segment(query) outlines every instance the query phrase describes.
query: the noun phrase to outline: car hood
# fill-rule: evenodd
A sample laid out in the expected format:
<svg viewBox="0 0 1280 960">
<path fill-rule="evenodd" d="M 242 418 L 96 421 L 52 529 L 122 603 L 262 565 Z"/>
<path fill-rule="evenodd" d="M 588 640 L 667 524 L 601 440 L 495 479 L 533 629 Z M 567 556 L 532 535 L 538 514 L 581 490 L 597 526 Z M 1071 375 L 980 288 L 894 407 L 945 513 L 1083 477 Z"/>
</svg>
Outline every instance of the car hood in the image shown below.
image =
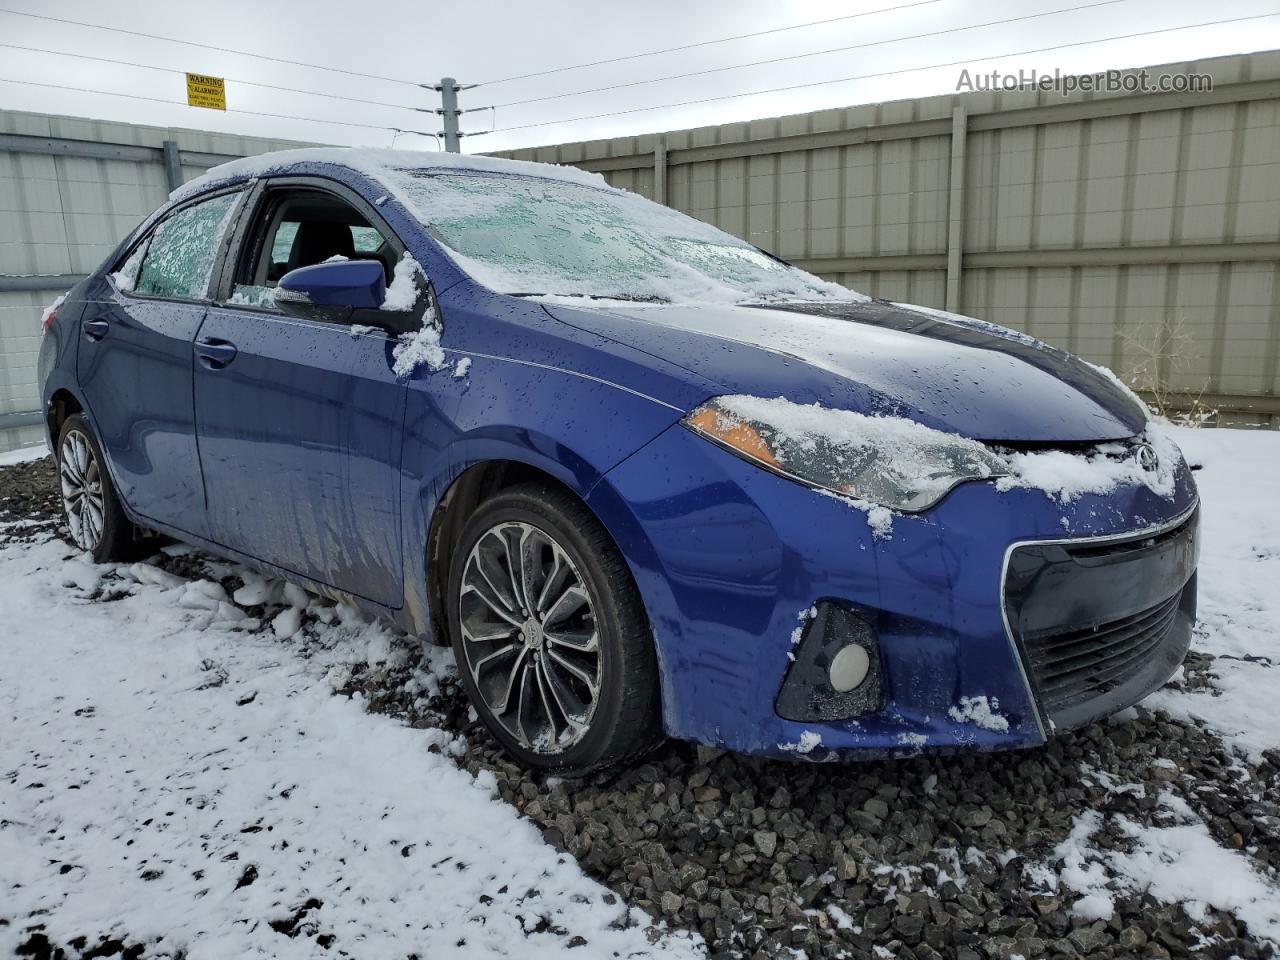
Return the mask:
<svg viewBox="0 0 1280 960">
<path fill-rule="evenodd" d="M 874 414 L 908 417 L 936 429 L 988 441 L 1065 443 L 1122 439 L 1142 431 L 1147 417 L 1132 394 L 1105 373 L 1074 356 L 1019 333 L 979 321 L 884 301 L 755 305 L 569 304 L 561 300 L 542 304 L 557 319 L 673 363 L 723 386 L 724 393 L 777 397 Z"/>
</svg>

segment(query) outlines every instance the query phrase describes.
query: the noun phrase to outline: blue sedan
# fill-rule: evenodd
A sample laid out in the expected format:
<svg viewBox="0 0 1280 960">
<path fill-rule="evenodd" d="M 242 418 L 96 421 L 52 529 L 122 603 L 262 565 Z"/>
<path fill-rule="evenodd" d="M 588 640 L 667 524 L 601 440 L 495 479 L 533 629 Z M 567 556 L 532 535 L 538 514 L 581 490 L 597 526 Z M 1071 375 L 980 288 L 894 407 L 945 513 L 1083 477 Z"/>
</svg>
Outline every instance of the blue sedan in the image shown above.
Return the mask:
<svg viewBox="0 0 1280 960">
<path fill-rule="evenodd" d="M 1137 399 L 1108 372 L 1002 326 L 866 297 L 809 275 L 730 235 L 574 169 L 485 158 L 353 150 L 300 150 L 230 163 L 183 187 L 47 315 L 39 374 L 71 537 L 99 563 L 140 555 L 164 536 L 189 542 L 370 611 L 414 635 L 453 644 L 461 679 L 479 716 L 511 755 L 531 767 L 580 772 L 626 761 L 668 735 L 744 752 L 825 760 L 930 750 L 1023 748 L 1132 704 L 1165 682 L 1185 657 L 1195 617 L 1198 497 L 1189 468 Z"/>
</svg>

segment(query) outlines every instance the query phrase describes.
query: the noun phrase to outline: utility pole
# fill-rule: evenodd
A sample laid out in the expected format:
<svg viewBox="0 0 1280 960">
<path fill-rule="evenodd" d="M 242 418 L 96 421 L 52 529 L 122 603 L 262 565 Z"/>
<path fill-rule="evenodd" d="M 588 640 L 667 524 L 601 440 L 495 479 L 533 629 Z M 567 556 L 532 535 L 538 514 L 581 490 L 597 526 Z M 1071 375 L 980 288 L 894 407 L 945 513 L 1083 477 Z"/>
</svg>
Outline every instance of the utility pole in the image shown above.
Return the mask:
<svg viewBox="0 0 1280 960">
<path fill-rule="evenodd" d="M 433 111 L 442 117 L 443 129 L 439 134 L 444 138 L 445 152 L 460 153 L 459 139 L 466 134 L 459 131 L 459 117 L 464 111 L 458 109 L 457 95 L 460 91 L 470 89 L 475 85 L 460 86 L 454 78 L 445 77 L 436 85 L 422 84 L 423 87 L 437 91 L 441 94 L 441 108 Z"/>
</svg>

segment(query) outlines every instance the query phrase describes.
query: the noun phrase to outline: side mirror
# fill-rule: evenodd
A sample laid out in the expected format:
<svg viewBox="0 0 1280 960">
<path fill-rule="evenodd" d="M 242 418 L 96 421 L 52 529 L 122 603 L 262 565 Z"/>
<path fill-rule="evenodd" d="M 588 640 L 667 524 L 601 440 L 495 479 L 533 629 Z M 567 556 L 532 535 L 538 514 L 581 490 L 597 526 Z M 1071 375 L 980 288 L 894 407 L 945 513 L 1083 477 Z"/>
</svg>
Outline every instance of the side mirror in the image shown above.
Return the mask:
<svg viewBox="0 0 1280 960">
<path fill-rule="evenodd" d="M 275 294 L 276 305 L 286 312 L 300 316 L 344 322 L 355 309 L 378 309 L 384 301 L 386 285 L 383 264 L 373 260 L 335 260 L 296 269 L 285 274 L 279 281 Z"/>
</svg>

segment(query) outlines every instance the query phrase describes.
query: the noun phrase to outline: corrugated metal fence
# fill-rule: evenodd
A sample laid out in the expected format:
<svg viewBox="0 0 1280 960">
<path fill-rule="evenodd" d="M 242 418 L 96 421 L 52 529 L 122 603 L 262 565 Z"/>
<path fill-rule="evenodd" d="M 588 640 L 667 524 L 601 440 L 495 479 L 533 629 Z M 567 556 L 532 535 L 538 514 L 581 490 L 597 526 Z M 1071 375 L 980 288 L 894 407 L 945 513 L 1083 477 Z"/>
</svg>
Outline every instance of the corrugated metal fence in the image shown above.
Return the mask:
<svg viewBox="0 0 1280 960">
<path fill-rule="evenodd" d="M 576 165 L 726 229 L 819 274 L 877 296 L 960 310 L 1020 329 L 1113 368 L 1174 408 L 1216 408 L 1219 423 L 1280 425 L 1280 51 L 1147 68 L 1152 76 L 1206 73 L 1214 78 L 1213 92 L 1062 96 L 1032 91 L 969 94 L 877 104 L 662 134 L 519 150 L 505 155 Z M 230 158 L 293 146 L 292 142 L 0 111 L 0 450 L 39 438 L 35 363 L 42 307 L 98 263 L 130 228 L 162 202 L 172 186 Z"/>
<path fill-rule="evenodd" d="M 136 224 L 160 205 L 172 188 L 215 165 L 237 157 L 301 145 L 293 142 L 234 136 L 190 130 L 140 126 L 0 110 L 0 452 L 41 438 L 36 367 L 40 338 L 39 319 L 45 305 L 95 267 Z"/>
<path fill-rule="evenodd" d="M 1210 73 L 1213 92 L 1064 96 L 1034 91 L 975 93 L 877 104 L 668 133 L 510 151 L 503 156 L 569 164 L 601 172 L 611 183 L 659 200 L 742 237 L 819 275 L 880 297 L 957 310 L 1012 326 L 1113 368 L 1172 408 L 1217 408 L 1221 424 L 1280 425 L 1280 51 L 1147 68 L 1153 76 Z"/>
</svg>

